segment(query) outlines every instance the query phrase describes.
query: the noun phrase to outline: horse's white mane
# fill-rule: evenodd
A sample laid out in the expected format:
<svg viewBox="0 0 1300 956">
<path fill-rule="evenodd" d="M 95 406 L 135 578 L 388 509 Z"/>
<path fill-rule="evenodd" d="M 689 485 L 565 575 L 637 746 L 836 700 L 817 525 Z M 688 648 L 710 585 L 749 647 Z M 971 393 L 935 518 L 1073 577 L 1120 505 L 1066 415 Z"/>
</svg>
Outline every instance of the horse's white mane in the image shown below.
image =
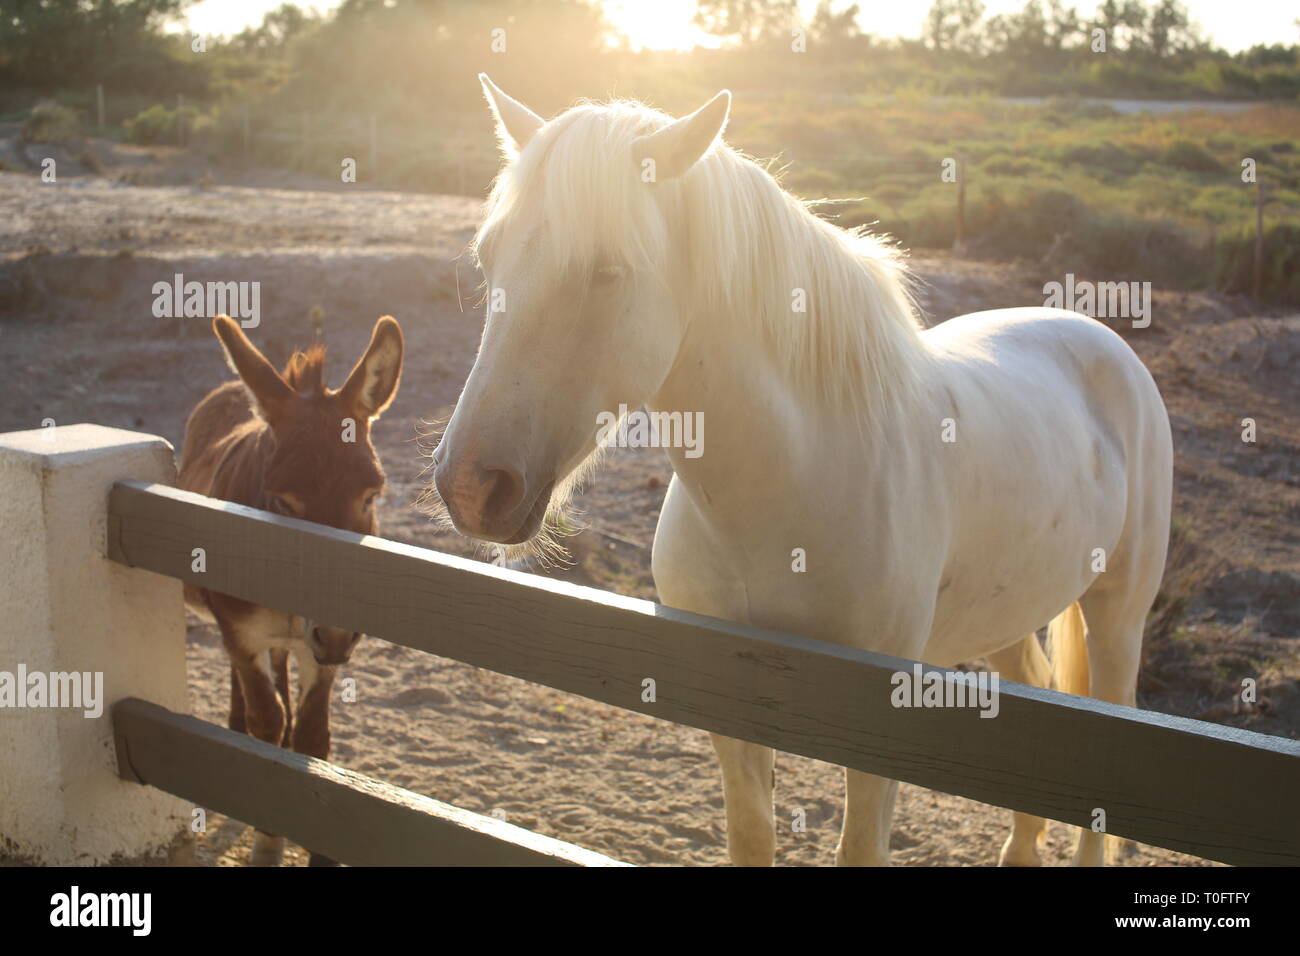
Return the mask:
<svg viewBox="0 0 1300 956">
<path fill-rule="evenodd" d="M 916 391 L 927 354 L 918 337 L 920 325 L 910 288 L 910 277 L 896 249 L 887 240 L 860 230 L 849 232 L 819 218 L 752 160 L 719 142 L 683 176 L 659 184 L 642 183 L 632 149 L 634 140 L 671 122 L 673 117 L 634 101 L 581 103 L 547 123 L 496 179 L 474 247 L 485 258 L 516 210 L 539 202 L 546 236 L 538 251 L 555 270 L 603 258 L 666 274 L 673 254 L 683 255 L 693 287 L 681 301 L 695 320 L 746 322 L 784 362 L 793 384 L 803 386 L 829 405 L 853 410 L 869 422 L 875 410 Z M 794 312 L 795 289 L 803 289 L 807 312 Z"/>
</svg>

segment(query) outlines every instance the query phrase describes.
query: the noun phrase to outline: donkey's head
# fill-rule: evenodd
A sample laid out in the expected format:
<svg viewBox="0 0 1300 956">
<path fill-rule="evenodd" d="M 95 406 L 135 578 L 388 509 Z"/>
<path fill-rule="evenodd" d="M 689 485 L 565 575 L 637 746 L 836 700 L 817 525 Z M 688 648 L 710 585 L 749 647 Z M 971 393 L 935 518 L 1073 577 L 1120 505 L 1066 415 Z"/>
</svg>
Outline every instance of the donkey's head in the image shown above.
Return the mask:
<svg viewBox="0 0 1300 956">
<path fill-rule="evenodd" d="M 599 426 L 622 405 L 635 409 L 657 392 L 671 370 L 690 316 L 691 289 L 712 263 L 691 263 L 688 208 L 707 199 L 707 182 L 689 174 L 708 164 L 728 114 L 730 95 L 724 91 L 695 113 L 678 120 L 635 103 L 584 104 L 546 122 L 481 76 L 507 162 L 495 186 L 475 246 L 487 283 L 487 322 L 477 359 L 435 457 L 434 483 L 457 530 L 472 537 L 509 544 L 525 542 L 538 532 L 549 507 L 561 505 L 575 476 L 597 446 Z"/>
<path fill-rule="evenodd" d="M 361 534 L 373 534 L 379 530 L 375 504 L 385 485 L 384 473 L 370 436 L 371 425 L 393 401 L 399 385 L 405 345 L 400 327 L 389 315 L 376 321 L 368 347 L 340 389 L 326 388 L 323 377 L 325 349 L 317 345 L 306 353 L 296 352 L 280 374 L 246 336 L 238 324 L 225 315 L 214 319 L 214 331 L 224 347 L 229 364 L 243 382 L 271 438 L 270 451 L 263 458 L 259 506 L 263 509 Z M 308 628 L 307 639 L 319 662 L 327 664 L 344 662 L 361 635 L 320 626 Z"/>
</svg>

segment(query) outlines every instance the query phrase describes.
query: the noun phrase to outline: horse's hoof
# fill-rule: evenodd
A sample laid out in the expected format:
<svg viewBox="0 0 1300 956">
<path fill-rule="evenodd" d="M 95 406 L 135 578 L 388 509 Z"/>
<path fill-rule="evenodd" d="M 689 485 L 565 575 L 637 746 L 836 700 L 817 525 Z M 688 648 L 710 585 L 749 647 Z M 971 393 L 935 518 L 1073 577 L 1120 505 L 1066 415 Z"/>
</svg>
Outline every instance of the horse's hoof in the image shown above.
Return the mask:
<svg viewBox="0 0 1300 956">
<path fill-rule="evenodd" d="M 998 862 L 998 867 L 1041 867 L 1043 862 L 1036 846 L 1014 846 L 1009 839 L 1001 849 Z"/>
<path fill-rule="evenodd" d="M 332 859 L 316 852 L 310 854 L 309 867 L 336 867 L 342 865 Z"/>
</svg>

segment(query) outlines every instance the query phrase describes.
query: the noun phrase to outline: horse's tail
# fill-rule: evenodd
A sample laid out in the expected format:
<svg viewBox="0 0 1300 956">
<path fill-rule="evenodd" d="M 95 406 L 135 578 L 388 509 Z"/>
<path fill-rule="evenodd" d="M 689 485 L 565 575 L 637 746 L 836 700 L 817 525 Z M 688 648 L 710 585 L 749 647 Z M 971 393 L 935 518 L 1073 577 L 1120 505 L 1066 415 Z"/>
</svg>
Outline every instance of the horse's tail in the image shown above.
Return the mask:
<svg viewBox="0 0 1300 956">
<path fill-rule="evenodd" d="M 1052 689 L 1081 696 L 1087 695 L 1089 690 L 1089 669 L 1085 637 L 1085 622 L 1079 603 L 1075 602 L 1052 620 L 1048 627 L 1048 638 L 1047 642 L 1052 674 Z"/>
</svg>

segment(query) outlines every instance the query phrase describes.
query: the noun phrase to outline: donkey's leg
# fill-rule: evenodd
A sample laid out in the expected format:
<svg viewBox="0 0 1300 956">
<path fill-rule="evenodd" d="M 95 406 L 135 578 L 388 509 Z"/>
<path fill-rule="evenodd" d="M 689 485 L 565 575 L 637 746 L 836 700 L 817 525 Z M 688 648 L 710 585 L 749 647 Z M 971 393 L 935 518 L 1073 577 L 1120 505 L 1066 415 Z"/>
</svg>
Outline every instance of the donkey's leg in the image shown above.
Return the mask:
<svg viewBox="0 0 1300 956">
<path fill-rule="evenodd" d="M 270 666 L 276 689 L 285 713 L 285 725 L 282 737 L 278 743 L 280 747 L 288 748 L 291 742 L 294 722 L 294 714 L 290 695 L 288 661 L 289 656 L 288 651 L 278 648 L 274 648 L 269 651 Z"/>
<path fill-rule="evenodd" d="M 774 751 L 768 747 L 712 733 L 711 738 L 721 765 L 727 822 L 727 840 L 730 859 L 735 866 L 769 866 L 773 864 L 775 852 L 775 836 L 773 815 Z"/>
<path fill-rule="evenodd" d="M 228 725 L 231 730 L 241 733 L 247 733 L 247 726 L 245 710 L 245 702 L 239 677 L 236 669 L 232 662 L 230 671 L 231 689 Z"/>
<path fill-rule="evenodd" d="M 276 688 L 268 652 L 251 653 L 240 651 L 232 653 L 232 662 L 240 683 L 245 704 L 247 733 L 260 740 L 277 745 L 283 740 L 287 720 L 286 713 Z M 255 834 L 250 866 L 279 866 L 283 858 L 284 838 L 258 831 Z"/>
<path fill-rule="evenodd" d="M 292 750 L 321 759 L 328 759 L 330 748 L 329 709 L 332 689 L 338 666 L 318 664 L 312 655 L 304 650 L 296 654 L 299 678 L 299 692 L 295 722 L 292 735 Z M 338 866 L 337 862 L 314 851 L 310 851 L 309 866 Z"/>
<path fill-rule="evenodd" d="M 334 665 L 319 665 L 309 653 L 297 654 L 299 677 L 299 691 L 296 717 L 292 737 L 292 750 L 321 759 L 328 759 L 331 742 L 329 720 L 330 697 L 338 668 Z"/>
<path fill-rule="evenodd" d="M 837 855 L 837 866 L 890 866 L 890 835 L 894 805 L 898 787 L 897 781 L 858 771 L 845 769 L 846 793 L 845 816 Z"/>
<path fill-rule="evenodd" d="M 246 732 L 258 739 L 278 746 L 283 737 L 287 717 L 277 692 L 266 652 L 246 656 L 232 661 L 241 689 L 245 705 Z"/>
<path fill-rule="evenodd" d="M 1050 665 L 1035 635 L 1031 633 L 1026 639 L 987 656 L 990 668 L 999 674 L 1000 678 L 1043 688 L 1050 686 L 1051 678 Z M 1012 831 L 1002 847 L 999 856 L 999 866 L 1040 866 L 1042 862 L 1040 852 L 1045 841 L 1047 822 L 1044 818 L 1012 811 Z"/>
</svg>

